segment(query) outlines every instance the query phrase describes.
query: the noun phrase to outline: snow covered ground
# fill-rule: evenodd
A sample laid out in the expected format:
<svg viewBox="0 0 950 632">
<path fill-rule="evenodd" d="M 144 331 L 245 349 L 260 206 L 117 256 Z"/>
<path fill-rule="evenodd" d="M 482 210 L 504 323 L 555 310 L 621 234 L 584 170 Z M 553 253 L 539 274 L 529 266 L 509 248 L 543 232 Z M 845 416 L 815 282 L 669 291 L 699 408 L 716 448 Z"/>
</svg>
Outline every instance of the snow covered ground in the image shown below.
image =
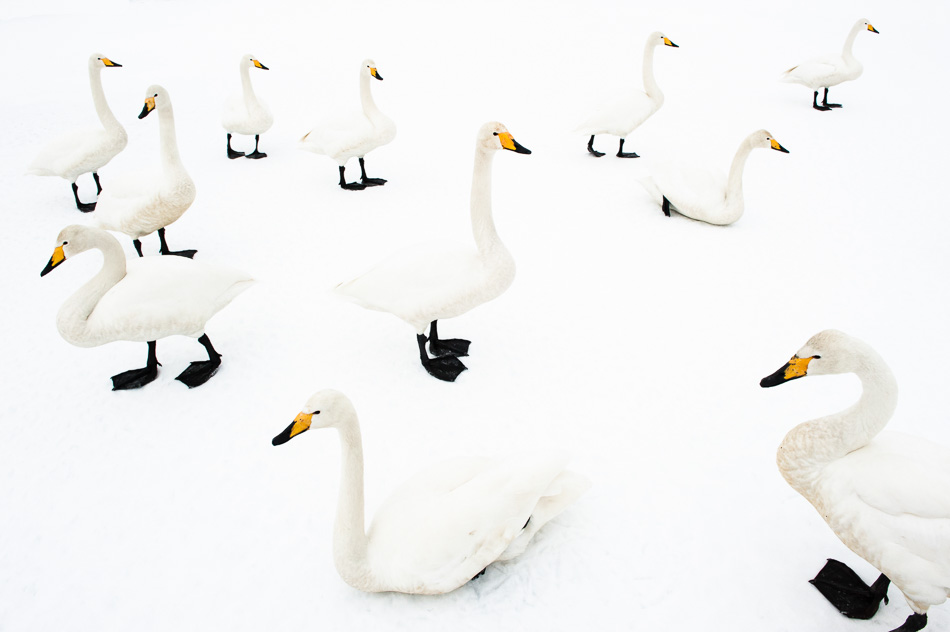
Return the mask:
<svg viewBox="0 0 950 632">
<path fill-rule="evenodd" d="M 821 328 L 840 328 L 869 342 L 888 360 L 902 388 L 893 428 L 950 446 L 946 380 L 948 283 L 946 27 L 950 5 L 936 2 L 652 2 L 291 2 L 80 1 L 4 3 L 0 24 L 5 86 L 0 93 L 3 293 L 0 419 L 0 630 L 617 630 L 887 631 L 911 613 L 897 589 L 872 622 L 846 620 L 807 583 L 829 556 L 845 561 L 870 582 L 877 572 L 841 545 L 811 506 L 784 483 L 774 464 L 775 448 L 793 424 L 848 406 L 860 390 L 854 376 L 814 378 L 767 391 L 757 385 Z M 208 384 L 190 391 L 173 378 L 204 351 L 188 337 L 159 341 L 160 377 L 138 392 L 111 393 L 109 375 L 144 364 L 146 345 L 122 342 L 91 349 L 72 348 L 55 332 L 56 309 L 101 263 L 97 254 L 83 254 L 40 280 L 60 228 L 91 220 L 76 211 L 64 180 L 22 175 L 44 141 L 95 121 L 84 64 L 93 51 L 124 65 L 102 73 L 108 101 L 130 136 L 128 148 L 101 171 L 102 183 L 157 162 L 157 119 L 137 120 L 148 85 L 161 83 L 173 97 L 182 157 L 198 188 L 196 203 L 167 233 L 172 248 L 198 248 L 198 258 L 247 270 L 261 281 L 211 321 L 207 332 L 224 358 L 221 370 Z M 329 387 L 347 392 L 360 414 L 365 444 L 367 515 L 421 464 L 451 456 L 566 447 L 594 487 L 541 532 L 526 554 L 446 596 L 360 594 L 342 582 L 331 562 L 340 450 L 332 432 L 313 432 L 277 449 L 270 444 L 315 390 Z M 335 299 L 326 290 L 404 244 L 466 240 L 474 134 L 487 120 L 501 120 L 532 156 L 504 152 L 494 160 L 494 212 L 499 231 L 518 263 L 518 276 L 506 295 L 442 326 L 441 333 L 473 340 L 469 369 L 453 385 L 431 379 L 417 363 L 414 333 L 400 320 Z M 659 156 L 673 154 L 727 168 L 741 139 L 764 126 L 792 153 L 755 151 L 745 171 L 746 215 L 725 229 L 662 214 L 636 182 Z M 296 142 L 322 114 L 358 106 L 358 64 L 373 56 L 385 81 L 372 84 L 377 103 L 399 126 L 395 142 L 368 155 L 368 172 L 390 183 L 360 192 L 342 191 L 332 161 L 297 150 Z M 598 100 L 639 86 L 643 39 L 659 29 L 681 47 L 656 50 L 656 74 L 667 104 L 626 143 L 642 159 L 591 158 L 573 128 Z M 219 115 L 225 96 L 239 89 L 238 58 L 252 52 L 272 70 L 251 75 L 277 122 L 260 141 L 265 160 L 227 160 Z M 853 51 L 866 67 L 861 79 L 831 90 L 842 111 L 815 113 L 808 89 L 777 82 L 779 72 L 810 56 L 839 50 L 851 24 L 863 15 L 881 34 L 859 34 Z M 950 629 L 950 606 L 932 609 L 928 630 Z M 94 184 L 84 175 L 80 194 L 90 199 Z M 157 253 L 157 238 L 146 237 L 146 254 Z"/>
</svg>

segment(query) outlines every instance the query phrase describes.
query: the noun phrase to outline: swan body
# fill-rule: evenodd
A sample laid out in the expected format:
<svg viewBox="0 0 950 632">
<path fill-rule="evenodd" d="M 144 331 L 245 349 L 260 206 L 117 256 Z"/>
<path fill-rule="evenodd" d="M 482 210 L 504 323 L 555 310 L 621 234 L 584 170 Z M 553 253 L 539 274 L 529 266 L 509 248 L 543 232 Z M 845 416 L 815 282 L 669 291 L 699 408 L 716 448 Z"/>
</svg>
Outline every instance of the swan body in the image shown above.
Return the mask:
<svg viewBox="0 0 950 632">
<path fill-rule="evenodd" d="M 46 145 L 29 166 L 27 173 L 32 175 L 59 176 L 74 184 L 80 175 L 91 172 L 96 175 L 96 180 L 98 185 L 97 171 L 126 147 L 128 138 L 125 130 L 113 114 L 106 100 L 101 81 L 101 69 L 109 67 L 122 67 L 101 54 L 94 54 L 89 57 L 88 64 L 89 81 L 95 108 L 101 124 L 100 128 L 78 131 L 60 137 Z M 92 210 L 95 206 L 83 208 L 76 194 L 76 204 L 82 210 Z"/>
<path fill-rule="evenodd" d="M 897 382 L 885 362 L 869 345 L 840 331 L 826 330 L 812 337 L 784 367 L 761 382 L 762 387 L 774 386 L 806 375 L 856 373 L 864 389 L 858 402 L 844 411 L 800 424 L 787 434 L 776 455 L 779 470 L 790 485 L 812 503 L 838 537 L 854 552 L 868 561 L 900 589 L 917 618 L 919 627 L 904 627 L 900 630 L 919 629 L 929 607 L 943 603 L 950 595 L 950 450 L 918 438 L 883 431 L 897 406 Z"/>
<path fill-rule="evenodd" d="M 509 459 L 464 458 L 433 465 L 403 483 L 379 509 L 369 528 L 365 530 L 362 444 L 357 412 L 348 398 L 340 392 L 325 389 L 313 395 L 291 425 L 272 441 L 278 446 L 308 429 L 330 427 L 338 429 L 344 454 L 333 546 L 335 564 L 342 579 L 355 588 L 369 592 L 390 591 L 417 594 L 439 594 L 449 592 L 474 579 L 492 562 L 511 559 L 522 553 L 538 530 L 588 489 L 589 480 L 564 468 L 567 459 L 561 454 L 542 455 L 532 454 Z"/>
<path fill-rule="evenodd" d="M 742 189 L 742 179 L 745 163 L 751 151 L 756 148 L 769 148 L 785 153 L 789 152 L 766 130 L 758 130 L 742 141 L 734 157 L 728 177 L 719 171 L 703 167 L 685 166 L 678 163 L 661 164 L 652 175 L 639 181 L 669 217 L 670 208 L 694 219 L 717 225 L 725 225 L 733 223 L 741 217 L 744 211 L 744 201 Z"/>
<path fill-rule="evenodd" d="M 125 233 L 135 240 L 164 228 L 179 219 L 195 200 L 196 188 L 180 159 L 175 129 L 174 115 L 170 96 L 165 89 L 157 85 L 151 85 L 146 92 L 145 104 L 139 118 L 143 118 L 154 110 L 158 112 L 159 124 L 161 170 L 134 174 L 117 181 L 114 187 L 104 193 L 98 202 L 95 223 L 100 228 Z M 140 253 L 140 244 L 135 244 Z"/>
<path fill-rule="evenodd" d="M 589 148 L 591 153 L 600 154 L 592 149 L 593 137 L 599 134 L 610 134 L 621 138 L 621 148 L 619 153 L 623 154 L 622 141 L 658 110 L 664 102 L 664 95 L 655 79 L 653 68 L 654 52 L 656 47 L 662 45 L 678 47 L 661 32 L 655 32 L 648 36 L 644 47 L 642 76 L 643 80 L 643 91 L 638 90 L 621 97 L 617 97 L 604 103 L 579 126 L 575 130 L 592 136 Z"/>
<path fill-rule="evenodd" d="M 318 154 L 326 155 L 338 163 L 341 175 L 341 187 L 346 183 L 342 176 L 346 162 L 351 158 L 356 157 L 362 161 L 366 154 L 376 148 L 391 142 L 396 137 L 396 125 L 375 105 L 370 86 L 370 79 L 383 80 L 374 61 L 366 58 L 362 63 L 360 69 L 360 94 L 362 111 L 324 119 L 300 139 L 300 148 Z M 384 184 L 385 180 L 375 182 L 365 177 L 365 167 L 363 173 L 363 181 L 370 180 L 363 185 Z M 343 188 L 364 188 L 362 187 L 347 187 Z"/>
<path fill-rule="evenodd" d="M 259 136 L 269 130 L 273 123 L 273 117 L 270 110 L 265 102 L 257 97 L 250 79 L 250 68 L 269 70 L 252 54 L 246 54 L 240 59 L 239 68 L 242 84 L 242 93 L 228 98 L 225 103 L 222 118 L 222 124 L 228 134 L 228 155 L 233 158 L 240 157 L 244 153 L 233 151 L 230 147 L 230 140 L 231 134 L 237 134 L 255 136 L 255 151 L 246 157 L 253 158 L 261 158 L 267 156 L 258 152 Z"/>
<path fill-rule="evenodd" d="M 515 274 L 515 261 L 498 236 L 492 217 L 491 202 L 491 163 L 496 150 L 506 149 L 520 153 L 531 153 L 513 139 L 503 124 L 493 122 L 482 125 L 477 136 L 471 198 L 471 218 L 475 247 L 439 248 L 423 245 L 392 255 L 361 275 L 336 286 L 335 293 L 368 309 L 389 312 L 405 321 L 421 336 L 433 321 L 457 316 L 502 294 L 512 284 Z"/>
</svg>

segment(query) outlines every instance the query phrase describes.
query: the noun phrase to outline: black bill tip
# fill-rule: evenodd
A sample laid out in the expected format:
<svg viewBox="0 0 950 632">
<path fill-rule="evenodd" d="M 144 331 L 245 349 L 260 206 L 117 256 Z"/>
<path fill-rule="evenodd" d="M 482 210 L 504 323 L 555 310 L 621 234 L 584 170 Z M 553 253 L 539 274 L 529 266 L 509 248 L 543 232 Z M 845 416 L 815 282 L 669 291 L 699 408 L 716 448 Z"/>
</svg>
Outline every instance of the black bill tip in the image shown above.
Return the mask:
<svg viewBox="0 0 950 632">
<path fill-rule="evenodd" d="M 147 104 L 142 107 L 143 108 L 141 112 L 138 116 L 139 119 L 143 119 L 148 115 L 151 110 L 150 111 Z"/>
<path fill-rule="evenodd" d="M 515 147 L 514 152 L 522 154 L 532 154 L 531 150 L 528 149 L 520 144 L 512 138 L 512 141 Z"/>
<path fill-rule="evenodd" d="M 381 81 L 383 80 L 383 77 L 377 71 L 374 75 L 373 73 L 374 78 Z"/>
<path fill-rule="evenodd" d="M 287 442 L 291 439 L 291 433 L 295 423 L 291 423 L 286 429 L 272 439 L 272 445 L 275 446 L 281 445 Z"/>
<path fill-rule="evenodd" d="M 786 370 L 790 367 L 789 362 L 782 366 L 782 367 L 772 374 L 760 380 L 760 387 L 767 388 L 776 386 L 804 376 L 798 376 L 790 378 L 786 378 Z"/>
<path fill-rule="evenodd" d="M 41 272 L 40 276 L 42 277 L 49 273 L 50 272 L 57 266 L 53 262 L 51 258 L 50 260 Z"/>
</svg>

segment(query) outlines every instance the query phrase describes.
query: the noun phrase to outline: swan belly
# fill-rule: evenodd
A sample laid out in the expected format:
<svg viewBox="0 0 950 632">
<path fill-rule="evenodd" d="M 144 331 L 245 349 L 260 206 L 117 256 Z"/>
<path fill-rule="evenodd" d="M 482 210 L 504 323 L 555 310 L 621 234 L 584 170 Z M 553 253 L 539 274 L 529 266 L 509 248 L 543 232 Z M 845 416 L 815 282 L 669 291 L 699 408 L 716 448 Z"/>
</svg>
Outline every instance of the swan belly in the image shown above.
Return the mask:
<svg viewBox="0 0 950 632">
<path fill-rule="evenodd" d="M 28 168 L 28 174 L 58 176 L 74 183 L 80 175 L 98 170 L 124 149 L 127 143 L 127 136 L 124 130 L 120 128 L 114 131 L 96 129 L 73 133 L 62 137 L 44 147 Z"/>
<path fill-rule="evenodd" d="M 864 68 L 856 59 L 850 62 L 839 56 L 826 56 L 809 60 L 788 70 L 782 75 L 782 79 L 787 82 L 796 83 L 806 86 L 814 90 L 821 88 L 832 87 L 846 81 L 854 80 L 862 74 Z"/>
<path fill-rule="evenodd" d="M 631 133 L 657 111 L 662 104 L 662 99 L 654 99 L 643 93 L 635 93 L 634 95 L 610 100 L 602 106 L 580 126 L 576 129 L 590 135 L 608 134 L 623 137 Z"/>
<path fill-rule="evenodd" d="M 263 134 L 272 127 L 273 117 L 265 102 L 259 100 L 248 107 L 243 96 L 233 96 L 226 103 L 222 119 L 222 125 L 227 132 L 250 136 Z"/>
<path fill-rule="evenodd" d="M 185 175 L 156 182 L 154 173 L 139 177 L 135 183 L 126 182 L 116 187 L 117 191 L 104 191 L 98 202 L 94 222 L 98 227 L 124 233 L 135 239 L 147 235 L 176 221 L 191 205 L 197 192 L 192 181 Z"/>
<path fill-rule="evenodd" d="M 708 169 L 687 167 L 679 168 L 669 166 L 655 173 L 653 180 L 655 190 L 668 199 L 675 210 L 685 216 L 712 224 L 723 225 L 733 223 L 741 217 L 743 210 L 741 194 L 738 199 L 726 200 L 726 177 L 722 174 Z"/>
</svg>

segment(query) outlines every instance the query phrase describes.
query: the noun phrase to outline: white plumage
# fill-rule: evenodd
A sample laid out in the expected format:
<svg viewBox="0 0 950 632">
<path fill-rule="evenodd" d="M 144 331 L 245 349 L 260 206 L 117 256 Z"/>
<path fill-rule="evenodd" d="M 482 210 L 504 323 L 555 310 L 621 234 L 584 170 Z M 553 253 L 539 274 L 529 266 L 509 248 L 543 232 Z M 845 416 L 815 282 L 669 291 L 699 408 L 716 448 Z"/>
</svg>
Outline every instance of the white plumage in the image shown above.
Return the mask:
<svg viewBox="0 0 950 632">
<path fill-rule="evenodd" d="M 254 67 L 259 69 L 268 70 L 253 54 L 246 54 L 240 59 L 239 68 L 242 85 L 242 94 L 231 95 L 225 102 L 222 118 L 222 125 L 228 133 L 228 146 L 230 150 L 230 134 L 238 134 L 258 137 L 270 129 L 273 123 L 273 116 L 267 104 L 255 94 L 250 77 L 250 68 Z M 267 156 L 258 151 L 257 144 L 260 138 L 256 138 L 255 152 L 248 156 L 254 158 Z M 244 154 L 235 151 L 237 157 Z"/>
<path fill-rule="evenodd" d="M 310 428 L 336 427 L 340 434 L 343 462 L 333 546 L 335 563 L 340 576 L 353 587 L 368 592 L 392 591 L 419 594 L 438 594 L 452 591 L 473 579 L 492 562 L 510 559 L 520 554 L 540 528 L 588 489 L 589 480 L 564 468 L 567 458 L 561 454 L 525 454 L 505 459 L 465 458 L 440 463 L 422 471 L 402 484 L 378 510 L 369 529 L 365 530 L 362 442 L 357 414 L 348 397 L 336 391 L 326 390 L 314 394 L 292 424 L 272 441 L 277 446 Z"/>
</svg>

